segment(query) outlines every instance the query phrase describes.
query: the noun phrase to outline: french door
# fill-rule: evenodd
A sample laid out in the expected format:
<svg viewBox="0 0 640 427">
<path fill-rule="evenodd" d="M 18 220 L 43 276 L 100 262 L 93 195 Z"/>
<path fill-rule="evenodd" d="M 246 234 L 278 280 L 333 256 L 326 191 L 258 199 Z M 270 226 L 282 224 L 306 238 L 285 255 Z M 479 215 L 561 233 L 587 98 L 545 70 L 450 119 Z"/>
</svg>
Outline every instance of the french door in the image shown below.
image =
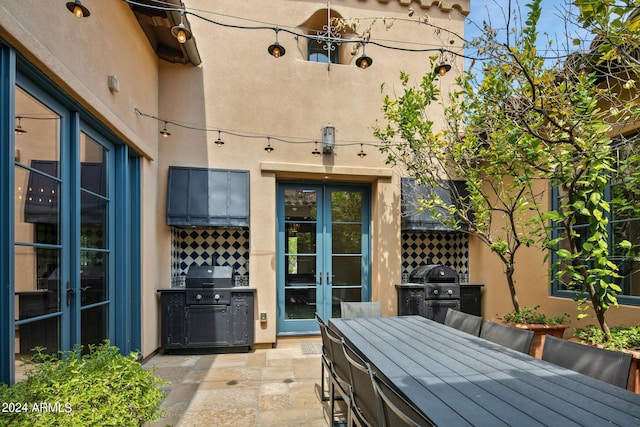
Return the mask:
<svg viewBox="0 0 640 427">
<path fill-rule="evenodd" d="M 115 162 L 114 147 L 80 119 L 77 113 L 69 111 L 49 98 L 46 105 L 40 100 L 47 97 L 37 91 L 38 98 L 17 85 L 15 90 L 16 120 L 14 174 L 15 189 L 14 224 L 14 260 L 15 278 L 14 287 L 15 353 L 17 358 L 32 354 L 35 348 L 43 347 L 48 354 L 69 349 L 80 343 L 86 352 L 89 345 L 98 344 L 113 337 L 114 258 L 114 212 Z"/>
<path fill-rule="evenodd" d="M 370 209 L 369 186 L 282 183 L 278 187 L 278 258 L 277 269 L 278 299 L 278 333 L 298 333 L 318 330 L 313 314 L 317 313 L 325 320 L 334 317 L 340 317 L 340 301 L 370 301 Z"/>
</svg>

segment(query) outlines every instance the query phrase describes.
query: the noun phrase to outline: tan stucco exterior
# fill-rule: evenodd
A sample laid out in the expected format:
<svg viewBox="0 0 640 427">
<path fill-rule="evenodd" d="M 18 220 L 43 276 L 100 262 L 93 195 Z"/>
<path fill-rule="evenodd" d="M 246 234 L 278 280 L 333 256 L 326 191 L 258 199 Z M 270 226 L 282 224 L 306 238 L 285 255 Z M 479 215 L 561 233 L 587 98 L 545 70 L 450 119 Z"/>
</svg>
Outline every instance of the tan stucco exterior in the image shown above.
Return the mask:
<svg viewBox="0 0 640 427">
<path fill-rule="evenodd" d="M 146 356 L 160 347 L 157 289 L 170 287 L 171 267 L 171 229 L 165 222 L 168 166 L 238 169 L 250 170 L 250 285 L 257 288 L 256 313 L 267 312 L 267 322 L 256 321 L 255 342 L 262 345 L 276 342 L 276 182 L 287 179 L 327 182 L 370 182 L 372 208 L 372 299 L 382 302 L 384 315 L 396 314 L 396 283 L 401 282 L 400 227 L 400 172 L 385 165 L 385 156 L 374 145 L 372 127 L 381 116 L 381 84 L 386 82 L 386 91 L 400 90 L 398 77 L 401 69 L 416 79 L 429 70 L 429 53 L 407 52 L 368 45 L 365 53 L 373 59 L 373 65 L 365 71 L 354 66 L 356 57 L 343 47 L 341 64 L 330 65 L 306 61 L 306 40 L 281 31 L 278 39 L 287 54 L 277 59 L 267 54 L 267 47 L 276 39 L 273 30 L 246 30 L 220 26 L 194 16 L 188 16 L 202 61 L 200 66 L 170 64 L 157 57 L 125 1 L 90 1 L 91 17 L 79 20 L 70 15 L 61 1 L 43 8 L 39 0 L 0 2 L 0 36 L 133 149 L 142 156 L 142 278 L 142 352 Z M 371 17 L 398 19 L 389 30 L 380 18 L 372 28 L 373 39 L 384 39 L 389 46 L 409 40 L 416 46 L 462 52 L 461 39 L 416 23 L 417 15 L 428 14 L 431 23 L 462 36 L 465 15 L 469 13 L 470 0 L 450 2 L 375 0 L 343 0 L 331 2 L 331 9 L 345 19 L 360 18 L 364 27 Z M 231 1 L 184 0 L 185 6 L 208 19 L 238 25 L 275 25 L 296 31 L 315 14 L 326 9 L 326 1 L 261 0 Z M 522 250 L 516 279 L 522 305 L 539 305 L 550 314 L 575 313 L 572 300 L 549 297 L 548 275 L 542 253 L 535 249 Z M 497 258 L 482 244 L 470 238 L 469 249 L 470 282 L 485 284 L 483 312 L 487 318 L 511 309 L 506 284 Z M 320 128 L 330 122 L 337 130 L 335 154 L 312 157 L 313 143 L 291 144 L 272 139 L 273 152 L 266 153 L 267 135 L 284 139 L 320 140 Z M 611 311 L 610 324 L 637 323 L 638 308 L 622 307 Z M 442 89 L 446 93 L 463 66 L 462 58 L 447 57 L 454 69 L 440 80 Z M 136 110 L 169 121 L 170 138 L 160 137 L 164 122 L 135 114 Z M 108 75 L 118 76 L 120 92 L 111 92 L 107 85 Z M 431 118 L 438 124 L 442 115 L 434 107 Z M 219 130 L 223 131 L 224 146 L 215 145 Z M 417 11 L 412 22 L 407 14 L 409 4 Z M 357 157 L 362 142 L 366 157 Z"/>
</svg>

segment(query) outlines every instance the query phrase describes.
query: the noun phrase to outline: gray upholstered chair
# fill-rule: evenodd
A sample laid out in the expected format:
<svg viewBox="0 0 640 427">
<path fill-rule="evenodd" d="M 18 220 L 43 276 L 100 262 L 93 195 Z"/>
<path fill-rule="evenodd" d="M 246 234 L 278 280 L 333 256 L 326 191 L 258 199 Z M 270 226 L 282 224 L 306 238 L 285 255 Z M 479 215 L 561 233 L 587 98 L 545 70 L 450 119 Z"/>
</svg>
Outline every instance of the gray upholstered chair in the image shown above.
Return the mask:
<svg viewBox="0 0 640 427">
<path fill-rule="evenodd" d="M 350 347 L 343 342 L 343 349 L 345 356 L 349 363 L 351 378 L 352 403 L 351 414 L 351 420 L 360 427 L 379 426 L 379 414 L 376 396 L 371 379 L 371 369 L 369 364 L 361 359 Z"/>
<path fill-rule="evenodd" d="M 343 348 L 343 338 L 339 336 L 328 327 L 325 331 L 329 343 L 332 360 L 331 366 L 332 370 L 329 395 L 331 420 L 333 422 L 335 415 L 335 409 L 336 391 L 339 396 L 344 401 L 347 406 L 347 425 L 350 426 L 352 414 L 351 411 L 352 405 L 351 378 L 350 367 Z"/>
<path fill-rule="evenodd" d="M 420 412 L 394 389 L 372 372 L 371 378 L 378 401 L 380 416 L 379 414 L 380 421 L 379 426 L 384 427 L 430 427 L 436 425 Z"/>
<path fill-rule="evenodd" d="M 369 317 L 381 317 L 381 306 L 380 302 L 349 302 L 341 301 L 341 317 L 344 318 Z"/>
<path fill-rule="evenodd" d="M 632 359 L 632 354 L 607 350 L 566 340 L 551 336 L 546 336 L 542 355 L 542 359 L 561 366 L 623 388 L 627 387 Z"/>
<path fill-rule="evenodd" d="M 444 324 L 475 336 L 479 336 L 483 320 L 482 317 L 477 316 L 455 310 L 449 308 L 445 316 Z"/>
<path fill-rule="evenodd" d="M 499 323 L 493 322 L 488 320 L 484 320 L 481 328 L 480 337 L 490 341 L 526 354 L 529 353 L 534 334 L 535 332 Z"/>
</svg>

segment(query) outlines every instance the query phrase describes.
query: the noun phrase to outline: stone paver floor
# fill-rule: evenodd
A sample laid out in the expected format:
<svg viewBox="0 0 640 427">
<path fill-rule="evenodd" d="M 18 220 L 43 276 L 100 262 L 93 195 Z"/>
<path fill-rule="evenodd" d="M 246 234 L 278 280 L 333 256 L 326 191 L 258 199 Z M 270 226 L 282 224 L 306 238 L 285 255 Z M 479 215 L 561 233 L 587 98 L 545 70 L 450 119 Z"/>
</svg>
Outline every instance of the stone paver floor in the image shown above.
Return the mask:
<svg viewBox="0 0 640 427">
<path fill-rule="evenodd" d="M 330 425 L 329 403 L 320 401 L 321 337 L 297 337 L 292 338 L 279 338 L 276 348 L 258 349 L 246 353 L 186 355 L 158 354 L 146 361 L 144 367 L 150 369 L 155 367 L 155 374 L 172 382 L 165 389 L 167 395 L 162 405 L 166 410 L 166 415 L 150 427 L 233 426 L 302 426 L 309 427 Z"/>
</svg>

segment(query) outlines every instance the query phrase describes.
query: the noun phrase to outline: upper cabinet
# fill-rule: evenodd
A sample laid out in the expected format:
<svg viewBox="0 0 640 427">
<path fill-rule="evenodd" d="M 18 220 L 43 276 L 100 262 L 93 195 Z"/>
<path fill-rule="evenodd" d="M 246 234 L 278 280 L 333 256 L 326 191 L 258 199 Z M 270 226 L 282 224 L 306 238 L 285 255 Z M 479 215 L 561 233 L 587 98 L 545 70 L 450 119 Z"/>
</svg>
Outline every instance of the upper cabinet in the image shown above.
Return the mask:
<svg viewBox="0 0 640 427">
<path fill-rule="evenodd" d="M 166 224 L 181 227 L 201 227 L 205 226 L 218 227 L 249 227 L 249 171 L 236 170 L 176 167 L 170 167 L 169 172 L 167 202 Z"/>
</svg>

